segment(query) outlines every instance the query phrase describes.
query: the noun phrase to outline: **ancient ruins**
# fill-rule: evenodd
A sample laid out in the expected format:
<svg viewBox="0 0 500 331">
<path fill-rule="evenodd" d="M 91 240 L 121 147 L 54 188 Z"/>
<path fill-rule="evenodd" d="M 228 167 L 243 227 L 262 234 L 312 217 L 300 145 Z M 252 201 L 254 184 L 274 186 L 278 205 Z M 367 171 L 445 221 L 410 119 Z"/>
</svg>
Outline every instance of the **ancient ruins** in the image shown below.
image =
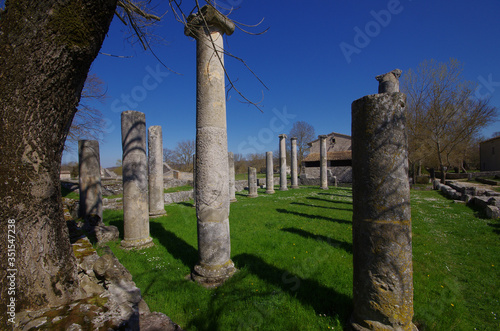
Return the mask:
<svg viewBox="0 0 500 331">
<path fill-rule="evenodd" d="M 153 243 L 149 233 L 149 211 L 148 188 L 148 166 L 146 152 L 146 129 L 145 114 L 141 112 L 129 110 L 121 113 L 121 125 L 123 157 L 122 161 L 123 171 L 123 188 L 124 238 L 121 243 L 121 246 L 126 249 L 150 247 Z"/>
<path fill-rule="evenodd" d="M 325 190 L 328 189 L 328 182 L 327 163 L 327 157 L 326 140 L 327 136 L 325 135 L 321 135 L 317 137 L 320 139 L 320 188 Z"/>
<path fill-rule="evenodd" d="M 268 151 L 267 153 L 266 151 L 266 191 L 265 193 L 269 194 L 273 194 L 275 193 L 274 186 L 274 176 L 273 159 L 273 155 L 272 151 Z"/>
<path fill-rule="evenodd" d="M 148 168 L 149 190 L 149 214 L 152 218 L 166 214 L 164 207 L 164 195 L 163 172 L 163 145 L 162 130 L 161 126 L 152 126 L 148 128 Z"/>
<path fill-rule="evenodd" d="M 279 147 L 280 169 L 280 186 L 279 190 L 284 191 L 288 190 L 287 186 L 287 182 L 286 161 L 286 141 L 287 135 L 285 134 L 280 134 L 279 137 L 280 138 L 279 143 Z"/>
<path fill-rule="evenodd" d="M 408 173 L 408 146 L 405 128 L 405 108 L 406 96 L 399 92 L 397 78 L 401 72 L 396 70 L 376 78 L 380 81 L 379 94 L 369 95 L 352 102 L 353 168 L 353 259 L 354 275 L 353 292 L 354 310 L 352 316 L 352 327 L 357 330 L 381 329 L 394 330 L 411 330 L 417 328 L 412 324 L 413 312 L 413 285 L 410 196 Z"/>
<path fill-rule="evenodd" d="M 199 261 L 192 274 L 192 278 L 198 282 L 208 287 L 218 286 L 233 274 L 236 270 L 230 256 L 231 250 L 229 224 L 229 179 L 226 120 L 224 71 L 223 64 L 223 34 L 231 35 L 235 28 L 232 22 L 211 6 L 207 5 L 201 8 L 201 13 L 192 14 L 188 17 L 184 35 L 196 38 L 197 70 L 197 100 L 196 109 L 197 115 L 196 132 L 196 209 L 198 229 L 198 243 Z"/>
<path fill-rule="evenodd" d="M 291 140 L 291 189 L 295 189 L 299 188 L 298 181 L 298 175 L 297 144 L 297 137 L 292 137 Z"/>
</svg>

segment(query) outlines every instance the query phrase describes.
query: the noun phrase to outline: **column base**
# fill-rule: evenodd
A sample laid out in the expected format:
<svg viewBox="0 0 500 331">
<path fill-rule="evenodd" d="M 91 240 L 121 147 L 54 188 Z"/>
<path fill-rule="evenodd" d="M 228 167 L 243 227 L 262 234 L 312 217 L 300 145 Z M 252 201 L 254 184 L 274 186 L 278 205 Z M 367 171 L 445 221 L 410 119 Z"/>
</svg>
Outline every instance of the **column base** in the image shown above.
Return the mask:
<svg viewBox="0 0 500 331">
<path fill-rule="evenodd" d="M 148 237 L 148 238 L 132 240 L 125 240 L 125 239 L 121 241 L 121 248 L 126 250 L 137 249 L 142 249 L 152 247 L 154 244 L 151 237 Z"/>
<path fill-rule="evenodd" d="M 154 217 L 166 216 L 166 214 L 167 214 L 165 210 L 163 209 L 164 210 L 150 211 L 149 213 L 149 217 L 156 218 Z"/>
<path fill-rule="evenodd" d="M 320 187 L 320 189 L 327 190 L 330 188 L 328 187 Z"/>
<path fill-rule="evenodd" d="M 211 266 L 200 263 L 194 267 L 194 269 L 191 275 L 191 279 L 206 288 L 212 288 L 217 287 L 221 285 L 234 274 L 237 270 L 234 266 L 233 260 L 229 260 L 222 265 Z"/>
<path fill-rule="evenodd" d="M 230 199 L 230 203 L 236 202 L 239 200 L 235 199 Z"/>
<path fill-rule="evenodd" d="M 297 189 L 300 187 L 297 185 L 293 185 L 292 184 L 291 189 Z"/>
<path fill-rule="evenodd" d="M 289 189 L 286 187 L 282 188 L 281 186 L 279 190 L 282 191 L 286 191 Z"/>
<path fill-rule="evenodd" d="M 258 197 L 258 194 L 248 194 L 247 197 L 251 198 L 255 198 Z"/>
<path fill-rule="evenodd" d="M 268 194 L 274 194 L 275 192 L 275 190 L 266 190 L 265 193 Z"/>
</svg>

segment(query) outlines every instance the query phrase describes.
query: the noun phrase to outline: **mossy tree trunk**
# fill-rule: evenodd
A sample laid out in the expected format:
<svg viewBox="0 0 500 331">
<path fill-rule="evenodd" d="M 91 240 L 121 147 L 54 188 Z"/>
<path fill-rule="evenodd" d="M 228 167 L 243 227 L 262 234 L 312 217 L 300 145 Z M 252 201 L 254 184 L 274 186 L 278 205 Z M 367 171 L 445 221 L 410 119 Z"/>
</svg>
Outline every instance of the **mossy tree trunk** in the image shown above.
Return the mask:
<svg viewBox="0 0 500 331">
<path fill-rule="evenodd" d="M 15 284 L 16 311 L 28 308 L 38 308 L 66 303 L 79 295 L 75 258 L 71 248 L 62 209 L 59 176 L 62 151 L 90 65 L 97 55 L 107 32 L 116 7 L 116 0 L 46 0 L 42 1 L 6 0 L 4 11 L 0 15 L 0 115 L 2 119 L 0 130 L 0 280 L 1 305 L 0 312 L 0 326 L 5 321 L 8 284 L 6 277 L 7 268 L 17 269 Z M 9 219 L 15 220 L 15 263 L 9 264 L 7 253 Z"/>
</svg>

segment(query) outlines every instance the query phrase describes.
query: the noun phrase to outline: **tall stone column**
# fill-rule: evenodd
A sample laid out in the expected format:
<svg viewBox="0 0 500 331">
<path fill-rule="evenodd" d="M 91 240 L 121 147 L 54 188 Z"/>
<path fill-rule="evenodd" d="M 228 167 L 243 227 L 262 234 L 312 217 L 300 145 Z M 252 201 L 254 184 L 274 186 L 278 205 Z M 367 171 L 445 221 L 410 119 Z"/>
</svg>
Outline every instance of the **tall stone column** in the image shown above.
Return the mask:
<svg viewBox="0 0 500 331">
<path fill-rule="evenodd" d="M 121 126 L 123 157 L 122 161 L 123 175 L 123 195 L 124 227 L 124 238 L 121 243 L 121 246 L 126 249 L 139 248 L 145 248 L 153 245 L 150 235 L 149 226 L 148 175 L 148 166 L 146 152 L 146 131 L 145 114 L 137 111 L 125 111 L 121 113 Z"/>
<path fill-rule="evenodd" d="M 252 167 L 248 167 L 248 186 L 249 192 L 248 197 L 253 198 L 258 196 L 257 189 L 257 183 L 256 168 Z"/>
<path fill-rule="evenodd" d="M 78 140 L 79 158 L 79 184 L 80 192 L 79 215 L 81 217 L 87 222 L 90 216 L 94 215 L 99 217 L 99 224 L 102 224 L 103 211 L 102 198 L 102 193 L 100 167 L 99 143 L 95 140 Z"/>
<path fill-rule="evenodd" d="M 152 126 L 148 128 L 148 157 L 149 201 L 149 215 L 153 217 L 164 215 L 166 214 L 164 207 L 164 194 L 163 171 L 163 147 L 162 130 L 161 126 Z"/>
<path fill-rule="evenodd" d="M 291 189 L 295 189 L 299 188 L 298 183 L 298 166 L 297 161 L 298 163 L 297 156 L 297 138 L 292 136 L 291 141 Z"/>
<path fill-rule="evenodd" d="M 193 154 L 193 208 L 197 207 L 196 206 L 196 154 Z"/>
<path fill-rule="evenodd" d="M 325 190 L 328 189 L 328 181 L 327 156 L 327 152 L 326 143 L 327 135 L 319 135 L 318 137 L 320 140 L 320 188 Z"/>
<path fill-rule="evenodd" d="M 235 173 L 234 156 L 233 152 L 229 152 L 228 155 L 229 175 L 229 188 L 230 202 L 236 202 L 237 200 L 235 194 Z"/>
<path fill-rule="evenodd" d="M 354 310 L 352 317 L 352 327 L 357 330 L 417 330 L 412 322 L 413 308 L 412 250 L 410 196 L 408 174 L 408 156 L 405 111 L 406 96 L 394 89 L 382 89 L 383 93 L 366 96 L 353 102 L 352 106 L 353 208 L 353 264 L 354 268 L 353 287 Z M 392 78 L 392 87 L 396 86 Z"/>
<path fill-rule="evenodd" d="M 275 193 L 274 186 L 274 178 L 273 157 L 273 153 L 272 151 L 268 151 L 267 153 L 266 151 L 266 191 L 265 193 L 269 194 L 273 194 Z"/>
<path fill-rule="evenodd" d="M 230 256 L 231 249 L 229 223 L 229 178 L 227 140 L 224 72 L 223 63 L 223 34 L 231 35 L 234 30 L 234 23 L 221 14 L 212 7 L 206 5 L 197 13 L 190 15 L 187 20 L 185 34 L 195 38 L 197 42 L 197 85 L 196 182 L 196 206 L 198 237 L 199 261 L 191 275 L 194 280 L 207 287 L 217 286 L 231 276 L 236 270 Z"/>
<path fill-rule="evenodd" d="M 280 165 L 280 186 L 279 190 L 284 191 L 288 190 L 287 185 L 286 161 L 286 140 L 287 136 L 286 134 L 283 134 L 279 135 L 280 140 L 279 143 Z"/>
</svg>

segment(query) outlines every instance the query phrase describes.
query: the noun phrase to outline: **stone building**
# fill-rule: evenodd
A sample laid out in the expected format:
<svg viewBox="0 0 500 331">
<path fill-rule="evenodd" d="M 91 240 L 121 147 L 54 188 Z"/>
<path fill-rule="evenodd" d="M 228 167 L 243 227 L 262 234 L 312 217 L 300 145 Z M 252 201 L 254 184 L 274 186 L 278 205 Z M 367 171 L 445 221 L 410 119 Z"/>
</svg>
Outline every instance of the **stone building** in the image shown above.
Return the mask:
<svg viewBox="0 0 500 331">
<path fill-rule="evenodd" d="M 480 165 L 481 171 L 500 171 L 500 136 L 481 142 L 480 145 Z"/>
<path fill-rule="evenodd" d="M 328 177 L 336 176 L 338 181 L 341 183 L 352 183 L 352 157 L 351 148 L 352 138 L 350 136 L 333 132 L 329 134 L 328 133 L 326 141 L 327 157 Z M 319 180 L 320 176 L 320 139 L 316 139 L 308 144 L 310 146 L 309 153 L 302 163 L 300 176 L 302 184 L 311 185 L 314 183 L 309 183 L 309 180 Z"/>
</svg>

